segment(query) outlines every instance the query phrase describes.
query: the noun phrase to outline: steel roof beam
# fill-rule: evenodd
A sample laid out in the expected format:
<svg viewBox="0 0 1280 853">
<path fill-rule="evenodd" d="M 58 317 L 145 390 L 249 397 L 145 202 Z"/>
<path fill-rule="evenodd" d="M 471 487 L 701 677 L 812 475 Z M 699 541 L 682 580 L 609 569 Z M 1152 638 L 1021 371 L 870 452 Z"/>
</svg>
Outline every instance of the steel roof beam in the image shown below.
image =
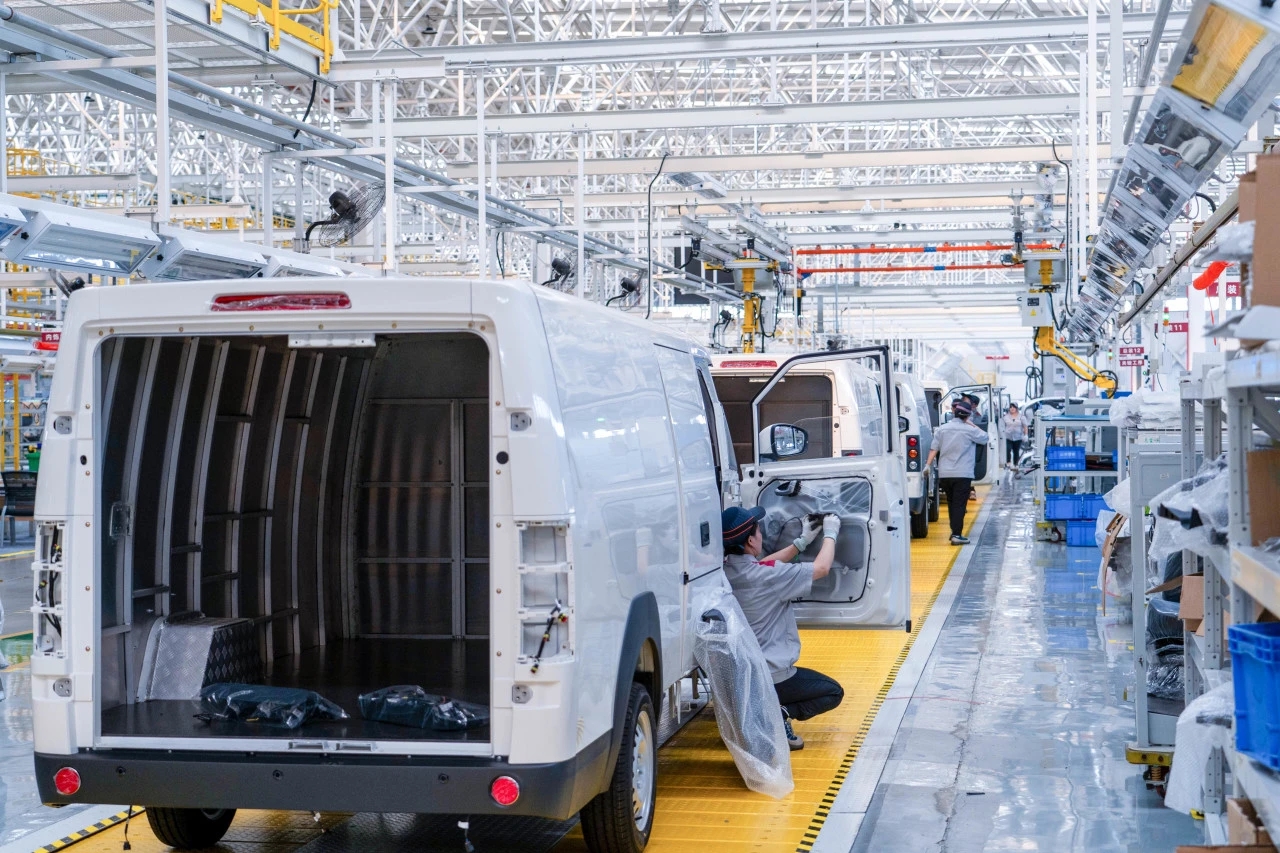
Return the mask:
<svg viewBox="0 0 1280 853">
<path fill-rule="evenodd" d="M 763 30 L 717 34 L 591 39 L 565 39 L 439 47 L 415 50 L 379 50 L 347 51 L 345 61 L 334 62 L 329 78 L 336 82 L 352 82 L 391 76 L 404 80 L 433 78 L 463 67 L 486 66 L 492 68 L 526 66 L 599 65 L 770 57 L 796 54 L 817 55 L 887 51 L 951 49 L 973 46 L 1039 44 L 1080 40 L 1088 36 L 1087 19 L 1081 15 L 864 27 L 831 27 Z M 1124 15 L 1125 38 L 1150 38 L 1155 15 L 1149 13 Z M 1171 20 L 1169 41 L 1175 41 L 1185 14 Z M 1107 27 L 1109 18 L 1099 16 L 1099 27 Z"/>
</svg>

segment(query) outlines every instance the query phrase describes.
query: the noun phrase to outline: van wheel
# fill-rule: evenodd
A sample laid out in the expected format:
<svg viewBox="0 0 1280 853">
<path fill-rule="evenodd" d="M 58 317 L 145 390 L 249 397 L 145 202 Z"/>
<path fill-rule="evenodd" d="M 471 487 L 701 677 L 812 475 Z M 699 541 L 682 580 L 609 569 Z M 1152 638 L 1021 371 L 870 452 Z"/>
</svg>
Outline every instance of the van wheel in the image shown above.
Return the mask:
<svg viewBox="0 0 1280 853">
<path fill-rule="evenodd" d="M 938 522 L 940 515 L 940 497 L 936 479 L 933 484 L 931 493 L 928 501 L 927 518 L 929 522 Z"/>
<path fill-rule="evenodd" d="M 145 812 L 152 831 L 163 844 L 182 850 L 200 849 L 210 847 L 218 843 L 226 833 L 236 813 L 236 809 L 205 809 L 148 807 Z"/>
<path fill-rule="evenodd" d="M 594 853 L 640 853 L 646 846 L 652 827 L 656 802 L 657 750 L 657 727 L 653 704 L 645 687 L 637 682 L 632 684 L 624 732 L 614 773 L 608 788 L 586 804 L 581 811 L 581 823 L 587 847 Z"/>
<path fill-rule="evenodd" d="M 911 537 L 915 539 L 927 538 L 928 534 L 928 527 L 929 521 L 927 508 L 922 508 L 921 512 L 911 514 L 910 519 L 910 523 Z"/>
</svg>

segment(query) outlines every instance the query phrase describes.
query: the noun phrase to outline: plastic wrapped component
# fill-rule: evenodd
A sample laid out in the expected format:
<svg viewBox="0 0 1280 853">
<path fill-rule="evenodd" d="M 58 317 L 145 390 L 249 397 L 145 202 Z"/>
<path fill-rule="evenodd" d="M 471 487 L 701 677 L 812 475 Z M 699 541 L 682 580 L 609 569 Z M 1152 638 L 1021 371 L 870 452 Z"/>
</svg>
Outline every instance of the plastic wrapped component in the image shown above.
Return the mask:
<svg viewBox="0 0 1280 853">
<path fill-rule="evenodd" d="M 200 691 L 200 700 L 204 717 L 223 720 L 239 720 L 275 725 L 295 730 L 310 721 L 347 719 L 348 715 L 343 709 L 313 691 L 301 689 L 232 683 L 218 683 L 207 686 Z"/>
<path fill-rule="evenodd" d="M 1174 700 L 1181 698 L 1184 693 L 1184 666 L 1185 658 L 1181 644 L 1158 648 L 1148 645 L 1147 691 L 1149 696 Z"/>
<path fill-rule="evenodd" d="M 764 655 L 738 603 L 731 593 L 723 592 L 713 606 L 702 614 L 695 631 L 694 650 L 695 659 L 708 680 L 716 719 L 721 736 L 748 788 L 775 798 L 786 797 L 794 789 L 789 750 L 783 726 L 782 713 Z"/>
<path fill-rule="evenodd" d="M 1183 623 L 1179 616 L 1180 603 L 1153 596 L 1148 602 L 1146 639 L 1149 649 L 1154 643 L 1162 648 L 1169 641 L 1173 641 L 1180 646 L 1183 640 Z"/>
<path fill-rule="evenodd" d="M 814 582 L 811 597 L 812 601 L 845 603 L 859 600 L 864 595 L 870 558 L 869 522 L 872 502 L 871 482 L 861 477 L 771 481 L 760 493 L 757 504 L 767 512 L 761 524 L 764 553 L 773 553 L 785 547 L 801 534 L 807 517 L 828 514 L 839 515 L 841 522 L 832 570 L 827 577 Z M 800 556 L 803 561 L 812 561 L 820 551 L 822 541 L 820 537 Z"/>
<path fill-rule="evenodd" d="M 421 687 L 414 685 L 400 685 L 383 688 L 358 697 L 361 716 L 367 720 L 436 731 L 460 731 L 489 724 L 489 709 L 485 706 L 428 693 Z"/>
<path fill-rule="evenodd" d="M 1103 499 L 1107 506 L 1118 513 L 1128 516 L 1131 511 L 1131 482 L 1128 477 L 1118 483 L 1115 487 L 1104 495 Z"/>
<path fill-rule="evenodd" d="M 1229 479 L 1225 454 L 1217 459 L 1207 463 L 1193 477 L 1180 481 L 1152 500 L 1151 505 L 1156 521 L 1149 555 L 1155 560 L 1162 561 L 1177 552 L 1188 550 L 1212 561 L 1221 571 L 1229 568 L 1229 552 L 1227 544 L 1229 521 Z"/>
<path fill-rule="evenodd" d="M 1157 392 L 1140 390 L 1126 397 L 1117 398 L 1108 411 L 1110 422 L 1119 428 L 1143 428 L 1148 429 L 1171 428 L 1179 426 L 1181 421 L 1181 403 L 1179 394 L 1172 392 Z"/>
<path fill-rule="evenodd" d="M 1232 682 L 1226 682 L 1191 701 L 1179 717 L 1176 729 L 1176 748 L 1164 802 L 1166 806 L 1183 814 L 1204 810 L 1203 787 L 1206 766 L 1213 748 L 1223 748 L 1229 743 L 1234 712 L 1234 688 Z"/>
<path fill-rule="evenodd" d="M 1255 222 L 1251 221 L 1230 225 L 1219 229 L 1216 235 L 1216 245 L 1210 256 L 1211 260 L 1246 263 L 1252 263 L 1255 234 Z"/>
</svg>

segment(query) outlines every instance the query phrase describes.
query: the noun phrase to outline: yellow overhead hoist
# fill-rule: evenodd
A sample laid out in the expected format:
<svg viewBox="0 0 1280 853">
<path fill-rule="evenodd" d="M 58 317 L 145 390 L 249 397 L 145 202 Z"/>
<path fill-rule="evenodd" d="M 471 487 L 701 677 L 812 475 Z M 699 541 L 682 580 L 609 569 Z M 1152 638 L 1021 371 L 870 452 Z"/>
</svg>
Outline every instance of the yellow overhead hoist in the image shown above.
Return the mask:
<svg viewBox="0 0 1280 853">
<path fill-rule="evenodd" d="M 1111 371 L 1096 369 L 1075 352 L 1058 341 L 1053 320 L 1052 298 L 1058 286 L 1055 282 L 1055 261 L 1063 261 L 1061 253 L 1045 255 L 1037 253 L 1027 256 L 1024 260 L 1027 270 L 1026 280 L 1031 286 L 1023 305 L 1024 324 L 1035 326 L 1034 352 L 1037 357 L 1053 356 L 1059 359 L 1073 374 L 1097 387 L 1103 397 L 1113 397 L 1118 386 L 1117 376 Z"/>
<path fill-rule="evenodd" d="M 756 291 L 756 284 L 768 284 L 781 268 L 777 261 L 751 256 L 751 248 L 743 251 L 743 257 L 733 258 L 722 263 L 709 261 L 705 262 L 706 269 L 727 270 L 734 274 L 735 281 L 743 295 L 743 316 L 741 328 L 742 353 L 756 353 L 757 336 L 764 335 L 761 319 L 762 298 Z"/>
</svg>

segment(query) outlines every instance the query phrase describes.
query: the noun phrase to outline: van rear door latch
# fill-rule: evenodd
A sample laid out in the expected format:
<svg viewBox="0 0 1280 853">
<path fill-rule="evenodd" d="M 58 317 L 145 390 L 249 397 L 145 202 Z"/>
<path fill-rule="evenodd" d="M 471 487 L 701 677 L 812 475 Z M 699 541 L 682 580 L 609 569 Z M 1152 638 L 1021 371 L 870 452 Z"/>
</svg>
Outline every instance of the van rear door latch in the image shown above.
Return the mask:
<svg viewBox="0 0 1280 853">
<path fill-rule="evenodd" d="M 132 507 L 125 502 L 117 501 L 112 504 L 110 513 L 109 536 L 114 540 L 131 535 L 132 531 Z"/>
</svg>

